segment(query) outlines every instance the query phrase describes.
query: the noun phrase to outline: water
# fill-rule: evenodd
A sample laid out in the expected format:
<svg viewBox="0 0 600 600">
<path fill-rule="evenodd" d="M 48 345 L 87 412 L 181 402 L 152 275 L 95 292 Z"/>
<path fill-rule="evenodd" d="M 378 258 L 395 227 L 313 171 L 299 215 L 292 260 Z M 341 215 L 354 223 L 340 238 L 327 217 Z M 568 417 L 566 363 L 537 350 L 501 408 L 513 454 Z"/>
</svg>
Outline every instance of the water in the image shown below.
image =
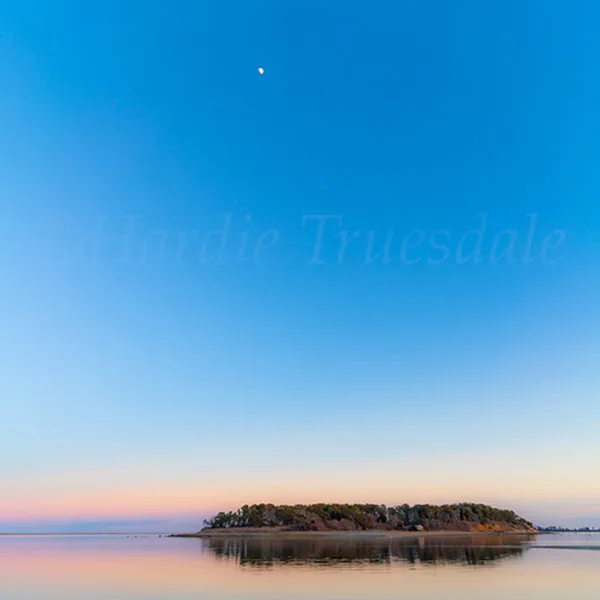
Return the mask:
<svg viewBox="0 0 600 600">
<path fill-rule="evenodd" d="M 127 600 L 276 599 L 280 600 L 381 599 L 409 599 L 514 600 L 518 599 L 581 600 L 600 598 L 600 534 L 566 534 L 519 537 L 419 537 L 388 540 L 303 539 L 298 541 L 266 539 L 185 539 L 149 536 L 0 536 L 0 600 Z"/>
</svg>

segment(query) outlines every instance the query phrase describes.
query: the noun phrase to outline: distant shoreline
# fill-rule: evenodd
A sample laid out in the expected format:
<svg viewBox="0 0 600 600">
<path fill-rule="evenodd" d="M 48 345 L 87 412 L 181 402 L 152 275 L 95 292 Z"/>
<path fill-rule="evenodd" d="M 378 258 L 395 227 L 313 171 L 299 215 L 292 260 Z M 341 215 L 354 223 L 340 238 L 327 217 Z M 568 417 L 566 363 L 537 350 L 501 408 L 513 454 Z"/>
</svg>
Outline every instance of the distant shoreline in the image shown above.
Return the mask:
<svg viewBox="0 0 600 600">
<path fill-rule="evenodd" d="M 158 536 L 169 537 L 171 534 L 167 532 L 50 532 L 35 533 L 12 532 L 0 532 L 0 537 L 84 537 L 100 536 L 103 537 L 113 536 L 117 537 L 121 536 Z"/>
</svg>

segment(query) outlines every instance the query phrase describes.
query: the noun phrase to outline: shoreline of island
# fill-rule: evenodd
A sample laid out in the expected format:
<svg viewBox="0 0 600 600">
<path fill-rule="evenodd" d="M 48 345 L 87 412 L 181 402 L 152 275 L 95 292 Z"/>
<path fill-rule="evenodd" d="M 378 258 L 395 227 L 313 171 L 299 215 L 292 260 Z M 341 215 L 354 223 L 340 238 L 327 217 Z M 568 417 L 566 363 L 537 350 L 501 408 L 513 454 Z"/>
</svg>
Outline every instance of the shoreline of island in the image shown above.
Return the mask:
<svg viewBox="0 0 600 600">
<path fill-rule="evenodd" d="M 475 531 L 453 530 L 405 531 L 389 530 L 343 531 L 287 531 L 269 528 L 260 529 L 248 528 L 233 528 L 226 530 L 204 530 L 193 533 L 182 533 L 172 534 L 168 537 L 185 538 L 240 538 L 287 539 L 342 539 L 346 540 L 385 539 L 432 537 L 480 537 L 491 536 L 495 537 L 510 536 L 522 536 L 535 535 L 542 533 L 537 530 Z"/>
</svg>

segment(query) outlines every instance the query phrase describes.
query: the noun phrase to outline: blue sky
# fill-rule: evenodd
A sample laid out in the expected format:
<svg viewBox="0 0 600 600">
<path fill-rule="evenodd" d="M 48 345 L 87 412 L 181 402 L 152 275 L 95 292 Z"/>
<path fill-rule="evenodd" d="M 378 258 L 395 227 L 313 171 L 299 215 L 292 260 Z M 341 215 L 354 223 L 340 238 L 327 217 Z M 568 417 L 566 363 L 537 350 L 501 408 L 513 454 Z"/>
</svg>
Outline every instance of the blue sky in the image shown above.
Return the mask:
<svg viewBox="0 0 600 600">
<path fill-rule="evenodd" d="M 335 500 L 397 502 L 478 500 L 518 507 L 529 517 L 547 521 L 600 523 L 600 488 L 593 474 L 600 456 L 597 364 L 600 351 L 597 274 L 600 245 L 597 160 L 599 147 L 600 61 L 595 29 L 600 9 L 590 2 L 329 2 L 150 2 L 85 4 L 58 0 L 43 6 L 27 1 L 1 7 L 0 270 L 2 276 L 0 375 L 0 523 L 23 529 L 39 522 L 180 520 L 247 501 Z"/>
</svg>

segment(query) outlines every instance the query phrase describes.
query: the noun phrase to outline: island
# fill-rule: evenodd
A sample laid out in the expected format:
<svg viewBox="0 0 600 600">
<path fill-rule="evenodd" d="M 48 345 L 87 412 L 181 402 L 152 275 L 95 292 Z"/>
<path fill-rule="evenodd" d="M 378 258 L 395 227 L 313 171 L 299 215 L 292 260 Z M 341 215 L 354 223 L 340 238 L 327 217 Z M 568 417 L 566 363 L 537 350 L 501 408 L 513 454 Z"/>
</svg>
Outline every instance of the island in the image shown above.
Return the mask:
<svg viewBox="0 0 600 600">
<path fill-rule="evenodd" d="M 511 510 L 501 509 L 483 504 L 462 503 L 437 506 L 427 504 L 390 506 L 375 504 L 343 504 L 277 505 L 264 503 L 243 506 L 235 511 L 222 512 L 204 521 L 205 528 L 195 533 L 177 534 L 178 537 L 207 537 L 241 535 L 337 534 L 380 534 L 391 535 L 416 532 L 429 533 L 491 534 L 516 533 L 530 534 L 538 532 L 533 524 Z"/>
</svg>

